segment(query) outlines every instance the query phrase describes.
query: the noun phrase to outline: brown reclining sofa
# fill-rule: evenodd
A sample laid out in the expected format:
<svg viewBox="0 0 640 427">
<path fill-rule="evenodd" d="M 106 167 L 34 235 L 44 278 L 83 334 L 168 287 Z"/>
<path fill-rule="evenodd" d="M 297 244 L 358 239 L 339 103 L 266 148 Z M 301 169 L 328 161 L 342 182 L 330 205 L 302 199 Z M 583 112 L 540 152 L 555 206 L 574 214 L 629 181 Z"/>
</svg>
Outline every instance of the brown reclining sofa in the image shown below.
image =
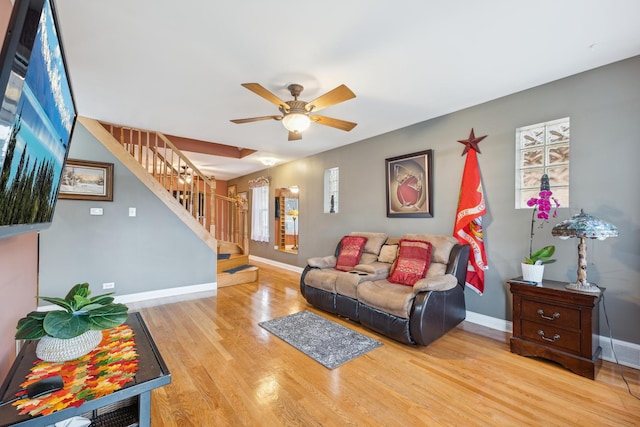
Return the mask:
<svg viewBox="0 0 640 427">
<path fill-rule="evenodd" d="M 469 245 L 460 245 L 454 237 L 429 234 L 407 234 L 401 237 L 406 241 L 430 242 L 430 261 L 425 277 L 417 280 L 413 285 L 393 283 L 388 280 L 400 252 L 398 248 L 401 239 L 389 238 L 385 233 L 353 232 L 348 236 L 361 236 L 367 240 L 356 265 L 338 270 L 336 265 L 341 254 L 343 238 L 338 244 L 334 255 L 310 258 L 300 278 L 300 289 L 307 302 L 320 309 L 358 322 L 370 329 L 403 343 L 425 346 L 447 333 L 466 317 L 464 293 L 466 272 L 469 254 Z"/>
</svg>

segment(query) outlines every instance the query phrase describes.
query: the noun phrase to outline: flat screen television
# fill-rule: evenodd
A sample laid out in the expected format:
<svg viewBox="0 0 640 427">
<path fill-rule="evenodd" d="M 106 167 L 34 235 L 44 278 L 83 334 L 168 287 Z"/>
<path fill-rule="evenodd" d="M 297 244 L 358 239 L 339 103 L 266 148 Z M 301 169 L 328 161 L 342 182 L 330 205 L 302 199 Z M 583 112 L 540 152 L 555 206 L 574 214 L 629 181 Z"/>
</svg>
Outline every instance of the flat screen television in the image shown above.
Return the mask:
<svg viewBox="0 0 640 427">
<path fill-rule="evenodd" d="M 55 8 L 52 0 L 16 0 L 0 54 L 0 178 L 0 238 L 41 230 L 48 227 L 52 222 L 62 175 L 77 114 L 65 61 Z"/>
</svg>

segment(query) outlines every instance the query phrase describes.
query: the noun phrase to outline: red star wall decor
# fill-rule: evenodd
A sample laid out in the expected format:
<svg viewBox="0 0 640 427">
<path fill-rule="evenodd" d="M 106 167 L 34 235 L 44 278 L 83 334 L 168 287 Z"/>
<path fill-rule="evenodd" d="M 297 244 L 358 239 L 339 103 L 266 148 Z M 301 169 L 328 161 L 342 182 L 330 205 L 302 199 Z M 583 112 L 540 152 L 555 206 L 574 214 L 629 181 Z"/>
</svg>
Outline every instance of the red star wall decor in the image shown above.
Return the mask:
<svg viewBox="0 0 640 427">
<path fill-rule="evenodd" d="M 475 137 L 474 130 L 472 127 L 468 140 L 459 140 L 457 141 L 465 145 L 464 151 L 461 155 L 463 156 L 471 149 L 475 150 L 477 153 L 481 153 L 481 152 L 477 144 L 484 139 L 487 135 L 479 137 Z"/>
</svg>

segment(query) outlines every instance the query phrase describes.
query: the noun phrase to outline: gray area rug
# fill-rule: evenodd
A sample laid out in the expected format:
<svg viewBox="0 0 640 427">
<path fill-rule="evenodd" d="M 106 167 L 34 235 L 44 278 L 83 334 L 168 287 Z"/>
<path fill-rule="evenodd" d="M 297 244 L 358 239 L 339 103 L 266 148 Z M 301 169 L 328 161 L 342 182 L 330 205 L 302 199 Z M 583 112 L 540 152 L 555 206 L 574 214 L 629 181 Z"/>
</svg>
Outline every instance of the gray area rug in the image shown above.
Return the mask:
<svg viewBox="0 0 640 427">
<path fill-rule="evenodd" d="M 259 325 L 312 358 L 329 369 L 333 369 L 345 363 L 382 345 L 382 343 L 308 311 L 304 311 L 260 323 Z"/>
</svg>

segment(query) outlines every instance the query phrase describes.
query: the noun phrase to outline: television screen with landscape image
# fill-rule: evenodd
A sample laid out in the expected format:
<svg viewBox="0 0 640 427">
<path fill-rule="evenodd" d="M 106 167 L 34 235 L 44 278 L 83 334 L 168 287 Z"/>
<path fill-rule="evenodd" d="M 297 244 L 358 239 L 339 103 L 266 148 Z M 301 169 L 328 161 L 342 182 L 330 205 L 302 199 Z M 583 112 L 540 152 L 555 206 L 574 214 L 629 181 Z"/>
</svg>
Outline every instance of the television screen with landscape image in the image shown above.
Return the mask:
<svg viewBox="0 0 640 427">
<path fill-rule="evenodd" d="M 56 21 L 55 10 L 49 0 L 16 0 L 2 52 L 2 71 L 0 85 L 4 95 L 0 112 L 0 237 L 6 237 L 25 232 L 40 230 L 47 227 L 52 221 L 63 171 L 76 118 L 76 112 Z"/>
</svg>

